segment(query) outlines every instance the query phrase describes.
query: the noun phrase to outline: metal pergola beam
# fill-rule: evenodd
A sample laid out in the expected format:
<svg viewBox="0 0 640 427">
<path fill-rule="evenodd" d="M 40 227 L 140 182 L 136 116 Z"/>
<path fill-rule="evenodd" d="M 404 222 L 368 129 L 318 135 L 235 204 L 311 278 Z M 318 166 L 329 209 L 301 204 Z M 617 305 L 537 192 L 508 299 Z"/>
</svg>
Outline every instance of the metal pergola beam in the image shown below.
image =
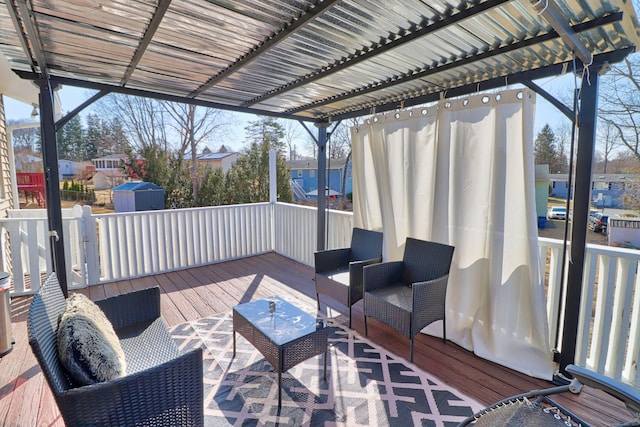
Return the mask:
<svg viewBox="0 0 640 427">
<path fill-rule="evenodd" d="M 468 85 L 446 90 L 446 97 L 451 98 L 468 95 L 474 93 L 504 87 L 508 84 L 524 83 L 526 81 L 535 80 L 543 78 L 556 76 L 561 74 L 569 62 L 552 65 L 534 70 L 520 72 L 506 76 L 498 77 L 478 83 L 473 83 Z M 372 107 L 374 107 L 376 112 L 381 112 L 397 110 L 403 106 L 405 108 L 438 101 L 441 97 L 441 93 L 433 93 L 403 100 L 402 103 L 395 101 L 374 106 L 372 105 L 347 113 L 331 116 L 331 120 L 341 120 L 370 115 Z M 623 49 L 605 54 L 594 55 L 594 63 L 601 63 L 608 62 L 613 63 L 620 62 L 624 57 L 633 52 L 633 47 Z M 578 68 L 576 72 L 581 72 L 583 68 Z"/>
<path fill-rule="evenodd" d="M 282 93 L 310 83 L 352 66 L 422 37 L 428 34 L 458 23 L 475 15 L 485 12 L 511 0 L 488 0 L 458 12 L 445 18 L 430 24 L 423 21 L 415 31 L 402 35 L 395 34 L 397 37 L 387 43 L 375 45 L 370 49 L 361 53 L 360 55 L 344 60 L 342 59 L 318 72 L 303 77 L 295 81 L 275 89 L 244 103 L 245 106 L 253 105 Z"/>
<path fill-rule="evenodd" d="M 159 0 L 152 18 L 138 47 L 120 83 L 122 85 L 126 84 L 133 73 L 153 38 L 163 18 L 171 3 L 171 0 Z"/>
<path fill-rule="evenodd" d="M 32 14 L 27 7 L 26 1 L 19 1 L 18 6 L 20 10 L 20 16 L 22 17 L 22 21 L 26 30 L 28 39 L 32 42 L 30 45 L 36 60 L 38 71 L 43 78 L 48 78 L 49 73 L 48 73 L 46 56 L 41 45 L 41 39 L 32 21 Z M 25 53 L 30 52 L 27 49 Z"/>
<path fill-rule="evenodd" d="M 10 15 L 14 28 L 20 28 L 21 26 L 18 20 L 18 14 L 13 1 L 6 2 L 9 15 Z M 25 37 L 24 33 L 20 31 L 16 31 L 16 34 L 24 52 L 26 53 L 30 52 L 29 45 Z M 35 73 L 35 64 L 31 55 L 28 55 L 28 60 L 31 68 Z"/>
<path fill-rule="evenodd" d="M 57 121 L 55 123 L 55 130 L 57 131 L 69 121 L 87 107 L 93 103 L 109 93 L 109 92 L 105 90 L 101 90 L 88 99 L 78 106 L 73 110 Z"/>
<path fill-rule="evenodd" d="M 52 83 L 123 94 L 181 103 L 185 103 L 224 110 L 310 122 L 322 122 L 330 119 L 325 117 L 309 117 L 292 113 L 282 113 L 267 111 L 244 107 L 227 105 L 172 95 L 160 94 L 143 90 L 85 81 L 63 77 L 51 77 Z M 451 98 L 503 87 L 507 84 L 525 83 L 538 79 L 560 75 L 571 66 L 571 62 L 567 61 L 533 70 L 525 71 L 451 89 L 447 89 L 446 96 Z M 377 105 L 371 105 L 346 113 L 330 116 L 331 121 L 336 121 L 369 115 L 373 106 L 376 112 L 392 111 L 401 108 L 401 104 L 406 108 L 438 101 L 442 94 L 438 92 L 405 99 L 401 102 L 395 101 Z M 594 63 L 618 63 L 635 50 L 631 47 L 607 53 L 594 56 Z M 31 80 L 38 80 L 39 76 L 33 73 L 21 71 L 15 71 L 20 77 Z M 575 71 L 582 72 L 582 66 Z"/>
<path fill-rule="evenodd" d="M 545 99 L 550 103 L 569 119 L 573 123 L 575 120 L 575 114 L 573 109 L 567 106 L 559 100 L 554 96 L 532 81 L 530 80 L 523 80 L 521 83 L 534 91 Z"/>
<path fill-rule="evenodd" d="M 529 0 L 535 8 L 549 23 L 560 36 L 565 43 L 571 47 L 574 54 L 586 65 L 590 65 L 593 59 L 593 55 L 584 44 L 577 36 L 576 31 L 572 28 L 554 0 L 547 0 L 543 1 L 535 0 Z"/>
<path fill-rule="evenodd" d="M 230 105 L 189 98 L 181 96 L 165 94 L 127 87 L 87 81 L 65 77 L 51 77 L 51 82 L 53 83 L 95 90 L 148 98 L 185 104 L 190 104 L 204 107 L 251 114 L 311 122 L 315 122 L 324 121 L 325 119 L 288 114 Z M 34 73 L 16 70 L 13 71 L 23 79 L 32 80 L 38 80 L 39 76 Z"/>
<path fill-rule="evenodd" d="M 333 6 L 341 0 L 327 0 L 325 1 L 318 1 L 303 14 L 289 24 L 280 31 L 269 38 L 260 45 L 211 78 L 200 87 L 187 96 L 192 99 L 215 85 L 227 77 L 250 63 L 270 49 L 276 46 L 298 31 L 305 25 Z"/>
<path fill-rule="evenodd" d="M 554 31 L 546 34 L 513 43 L 494 50 L 490 50 L 483 53 L 467 57 L 439 66 L 427 68 L 420 72 L 408 74 L 402 77 L 389 81 L 381 82 L 376 85 L 370 85 L 349 91 L 340 95 L 336 95 L 316 102 L 288 110 L 287 112 L 293 114 L 329 104 L 346 100 L 412 81 L 418 79 L 424 78 L 437 73 L 446 71 L 480 61 L 555 39 L 561 37 L 558 33 Z M 586 22 L 578 24 L 572 27 L 574 31 L 579 32 L 590 30 L 605 25 L 620 21 L 624 15 L 619 12 Z M 287 86 L 287 90 L 292 89 Z"/>
</svg>

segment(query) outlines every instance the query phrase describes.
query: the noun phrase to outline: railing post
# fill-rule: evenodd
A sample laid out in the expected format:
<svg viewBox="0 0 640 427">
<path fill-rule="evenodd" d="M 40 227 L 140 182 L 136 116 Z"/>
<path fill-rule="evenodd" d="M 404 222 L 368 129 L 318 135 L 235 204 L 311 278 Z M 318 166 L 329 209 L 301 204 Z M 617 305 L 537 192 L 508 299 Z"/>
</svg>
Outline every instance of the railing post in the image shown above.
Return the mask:
<svg viewBox="0 0 640 427">
<path fill-rule="evenodd" d="M 318 150 L 317 197 L 317 251 L 325 250 L 326 230 L 326 189 L 327 185 L 326 178 L 326 169 L 327 157 L 326 146 L 328 137 L 327 134 L 327 128 L 329 124 L 325 122 L 316 123 L 318 130 L 318 135 L 317 142 Z"/>
<path fill-rule="evenodd" d="M 276 224 L 275 219 L 275 212 L 277 200 L 277 152 L 274 148 L 269 151 L 269 178 L 270 200 L 270 227 L 271 249 L 275 251 Z"/>
<path fill-rule="evenodd" d="M 92 215 L 90 206 L 82 206 L 82 218 L 81 222 L 82 238 L 84 244 L 84 248 L 86 263 L 87 278 L 86 283 L 89 286 L 99 283 L 100 276 L 98 240 L 97 229 L 97 222 Z"/>
<path fill-rule="evenodd" d="M 277 157 L 277 152 L 274 148 L 269 151 L 269 187 L 270 203 L 273 204 L 277 202 L 277 165 L 276 161 Z"/>
</svg>

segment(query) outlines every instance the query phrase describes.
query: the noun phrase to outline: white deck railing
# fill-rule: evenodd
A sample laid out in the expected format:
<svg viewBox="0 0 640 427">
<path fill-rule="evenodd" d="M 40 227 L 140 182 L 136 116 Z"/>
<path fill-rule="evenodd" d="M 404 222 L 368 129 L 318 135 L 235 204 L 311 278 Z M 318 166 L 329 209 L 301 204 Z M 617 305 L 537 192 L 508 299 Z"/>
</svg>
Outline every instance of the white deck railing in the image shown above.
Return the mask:
<svg viewBox="0 0 640 427">
<path fill-rule="evenodd" d="M 310 266 L 314 265 L 313 255 L 317 247 L 317 208 L 290 204 L 278 203 L 275 206 L 274 224 L 275 244 L 274 251 L 287 257 Z M 328 241 L 324 247 L 329 248 L 349 247 L 351 238 L 352 222 L 353 214 L 348 212 L 329 210 L 326 216 Z"/>
<path fill-rule="evenodd" d="M 575 360 L 577 364 L 604 374 L 609 377 L 635 385 L 640 387 L 640 378 L 637 365 L 640 355 L 640 342 L 637 338 L 640 332 L 640 291 L 638 268 L 640 258 L 640 251 L 592 244 L 587 244 L 585 256 L 582 295 L 580 303 L 580 312 Z M 555 239 L 539 238 L 540 262 L 540 274 L 549 273 L 545 284 L 547 288 L 547 310 L 550 329 L 551 346 L 553 347 L 557 331 L 562 336 L 562 325 L 558 325 L 558 312 L 565 308 L 559 303 L 562 293 L 561 286 L 563 242 Z"/>
<path fill-rule="evenodd" d="M 64 214 L 65 255 L 70 289 L 199 266 L 273 251 L 308 265 L 313 266 L 313 254 L 317 246 L 317 210 L 312 207 L 279 203 L 254 204 L 175 210 L 92 215 L 89 207 L 77 207 Z M 640 302 L 638 271 L 640 251 L 587 244 L 584 283 L 576 358 L 577 363 L 631 384 L 640 385 L 637 362 L 640 356 Z M 0 232 L 4 247 L 11 249 L 2 252 L 5 266 L 11 266 L 12 295 L 22 295 L 35 292 L 51 267 L 50 250 L 45 213 L 26 212 L 32 217 L 13 217 L 0 219 Z M 562 241 L 539 238 L 541 277 L 545 277 L 548 319 L 552 348 L 558 331 L 561 290 Z M 349 246 L 353 214 L 330 210 L 327 217 L 328 248 Z"/>
<path fill-rule="evenodd" d="M 87 245 L 88 261 L 92 259 L 91 265 L 98 265 L 89 272 L 88 285 L 173 271 L 266 253 L 273 250 L 272 222 L 273 206 L 268 203 L 203 208 L 95 215 L 87 215 L 83 217 L 88 230 L 96 230 L 96 244 Z M 87 241 L 93 243 L 93 237 Z"/>
</svg>

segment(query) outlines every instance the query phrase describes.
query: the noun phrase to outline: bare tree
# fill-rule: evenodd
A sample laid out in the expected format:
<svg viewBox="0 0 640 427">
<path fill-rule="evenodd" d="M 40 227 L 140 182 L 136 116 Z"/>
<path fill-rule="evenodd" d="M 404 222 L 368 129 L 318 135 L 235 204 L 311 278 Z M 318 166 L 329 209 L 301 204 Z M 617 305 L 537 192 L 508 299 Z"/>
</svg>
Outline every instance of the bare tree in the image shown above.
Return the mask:
<svg viewBox="0 0 640 427">
<path fill-rule="evenodd" d="M 41 144 L 40 131 L 39 127 L 20 127 L 21 125 L 17 124 L 17 128 L 13 130 L 12 137 L 13 146 L 16 151 L 24 150 L 33 153 L 40 151 L 39 147 Z"/>
<path fill-rule="evenodd" d="M 177 149 L 178 155 L 184 157 L 186 153 L 191 153 L 191 165 L 190 169 L 192 182 L 192 187 L 194 203 L 197 204 L 198 200 L 198 192 L 201 180 L 198 176 L 197 160 L 198 152 L 198 147 L 204 142 L 208 141 L 213 134 L 220 136 L 225 134 L 233 121 L 229 114 L 221 110 L 200 107 L 190 104 L 183 104 L 165 101 L 161 103 L 167 112 L 171 120 L 168 121 L 169 127 L 173 129 L 180 139 L 179 147 Z"/>
<path fill-rule="evenodd" d="M 284 136 L 284 141 L 288 148 L 288 152 L 289 160 L 296 160 L 298 156 L 296 142 L 302 139 L 304 135 L 300 124 L 293 120 L 281 120 L 280 122 L 283 128 Z"/>
<path fill-rule="evenodd" d="M 605 122 L 603 126 L 599 127 L 598 132 L 599 147 L 600 147 L 602 151 L 603 161 L 603 168 L 602 173 L 607 174 L 608 165 L 614 150 L 618 147 L 619 143 L 617 139 L 617 131 L 609 122 Z"/>
<path fill-rule="evenodd" d="M 130 96 L 112 94 L 100 101 L 98 109 L 107 117 L 118 117 L 129 142 L 132 151 L 144 157 L 162 157 L 164 153 L 172 153 L 180 163 L 186 154 L 191 153 L 192 164 L 190 169 L 194 202 L 197 202 L 198 185 L 200 181 L 197 176 L 196 161 L 199 147 L 211 138 L 214 134 L 220 138 L 226 137 L 226 133 L 233 122 L 232 115 L 223 111 L 190 105 Z"/>
<path fill-rule="evenodd" d="M 161 102 L 151 99 L 118 94 L 112 94 L 103 98 L 96 104 L 96 108 L 103 117 L 118 118 L 132 150 L 138 153 L 158 149 L 166 152 L 169 148 L 166 131 L 166 123 L 167 115 Z"/>
<path fill-rule="evenodd" d="M 235 122 L 231 114 L 222 110 L 208 108 L 187 104 L 182 104 L 164 101 L 162 105 L 168 114 L 170 119 L 166 123 L 180 138 L 179 146 L 176 148 L 178 153 L 194 155 L 202 144 L 210 141 L 214 135 L 218 139 L 222 139 L 226 138 L 231 125 Z"/>
<path fill-rule="evenodd" d="M 628 57 L 622 62 L 613 66 L 610 71 L 602 80 L 603 89 L 601 93 L 607 95 L 600 98 L 599 119 L 613 129 L 617 140 L 640 160 L 640 59 L 636 54 Z"/>
<path fill-rule="evenodd" d="M 342 159 L 350 155 L 351 148 L 351 144 L 349 126 L 347 122 L 342 122 L 334 130 L 329 141 L 329 158 L 333 160 Z"/>
<path fill-rule="evenodd" d="M 570 123 L 562 123 L 555 128 L 554 133 L 556 138 L 557 148 L 557 155 L 560 166 L 560 170 L 564 173 L 569 172 L 569 160 L 572 155 L 571 150 L 571 139 L 573 128 Z"/>
<path fill-rule="evenodd" d="M 336 156 L 340 155 L 340 157 L 331 157 L 337 159 L 344 159 L 343 166 L 341 184 L 341 193 L 343 196 L 343 204 L 346 197 L 345 190 L 346 192 L 346 184 L 352 152 L 351 147 L 351 135 L 350 130 L 352 126 L 356 126 L 360 123 L 357 118 L 353 118 L 339 124 L 333 132 L 331 139 L 331 144 L 337 147 L 334 152 Z"/>
<path fill-rule="evenodd" d="M 305 140 L 305 147 L 307 152 L 311 153 L 313 159 L 317 159 L 317 148 L 316 141 L 309 134 Z"/>
</svg>

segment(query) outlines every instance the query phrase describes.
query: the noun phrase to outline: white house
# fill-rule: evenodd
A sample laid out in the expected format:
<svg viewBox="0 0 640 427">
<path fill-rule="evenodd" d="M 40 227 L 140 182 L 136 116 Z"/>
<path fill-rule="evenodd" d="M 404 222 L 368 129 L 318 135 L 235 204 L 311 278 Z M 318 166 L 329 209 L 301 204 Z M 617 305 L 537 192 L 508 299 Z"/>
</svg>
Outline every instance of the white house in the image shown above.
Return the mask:
<svg viewBox="0 0 640 427">
<path fill-rule="evenodd" d="M 58 160 L 59 175 L 59 179 L 62 180 L 66 179 L 73 178 L 79 175 L 83 167 L 82 163 L 69 160 Z"/>
</svg>

